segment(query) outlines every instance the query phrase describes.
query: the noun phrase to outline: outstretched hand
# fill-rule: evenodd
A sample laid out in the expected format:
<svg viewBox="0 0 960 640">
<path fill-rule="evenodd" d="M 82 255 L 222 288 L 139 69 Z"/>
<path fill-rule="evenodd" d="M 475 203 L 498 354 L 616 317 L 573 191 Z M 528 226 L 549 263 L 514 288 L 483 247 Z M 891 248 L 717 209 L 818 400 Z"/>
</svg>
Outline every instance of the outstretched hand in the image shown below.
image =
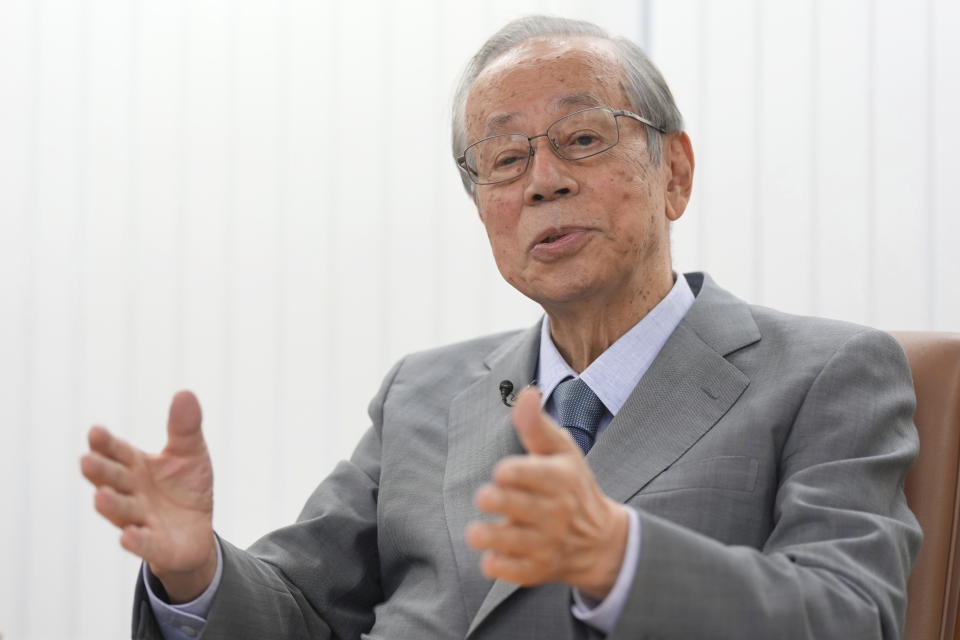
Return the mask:
<svg viewBox="0 0 960 640">
<path fill-rule="evenodd" d="M 630 518 L 623 506 L 604 495 L 596 483 L 579 447 L 569 434 L 540 409 L 540 393 L 533 389 L 525 389 L 518 396 L 512 412 L 515 428 L 527 454 L 503 459 L 493 470 L 493 482 L 480 488 L 476 495 L 476 504 L 481 511 L 502 516 L 497 522 L 473 522 L 467 527 L 466 540 L 470 546 L 483 552 L 481 567 L 486 576 L 528 586 L 549 582 L 564 582 L 599 600 L 608 594 L 617 578 L 625 551 Z"/>
<path fill-rule="evenodd" d="M 190 391 L 180 391 L 171 402 L 167 429 L 168 441 L 161 454 L 151 455 L 137 449 L 100 426 L 91 427 L 88 435 L 90 451 L 81 458 L 81 472 L 97 488 L 93 502 L 97 511 L 122 530 L 121 546 L 147 561 L 151 570 L 163 583 L 171 599 L 176 602 L 187 602 L 199 595 L 211 583 L 216 567 L 216 550 L 212 525 L 213 489 L 212 465 L 201 430 L 202 413 L 196 398 Z"/>
</svg>

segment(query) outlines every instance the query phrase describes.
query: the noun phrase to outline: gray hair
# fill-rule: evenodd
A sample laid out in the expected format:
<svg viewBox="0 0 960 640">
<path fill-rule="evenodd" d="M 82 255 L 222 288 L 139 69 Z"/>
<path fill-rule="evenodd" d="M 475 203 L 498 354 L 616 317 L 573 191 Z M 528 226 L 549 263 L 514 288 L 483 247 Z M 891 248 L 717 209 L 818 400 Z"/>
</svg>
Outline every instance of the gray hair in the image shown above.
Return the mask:
<svg viewBox="0 0 960 640">
<path fill-rule="evenodd" d="M 495 60 L 507 52 L 529 40 L 553 36 L 586 36 L 611 42 L 623 68 L 623 86 L 632 110 L 656 123 L 667 134 L 683 131 L 683 120 L 663 76 L 639 46 L 624 37 L 614 37 L 594 23 L 550 16 L 535 15 L 520 18 L 510 22 L 487 40 L 467 64 L 454 95 L 452 119 L 452 147 L 455 159 L 462 153 L 467 145 L 465 105 L 469 92 L 480 73 Z M 646 126 L 649 157 L 659 165 L 661 159 L 662 138 L 660 132 Z M 461 178 L 468 195 L 474 195 L 475 184 L 461 171 Z"/>
</svg>

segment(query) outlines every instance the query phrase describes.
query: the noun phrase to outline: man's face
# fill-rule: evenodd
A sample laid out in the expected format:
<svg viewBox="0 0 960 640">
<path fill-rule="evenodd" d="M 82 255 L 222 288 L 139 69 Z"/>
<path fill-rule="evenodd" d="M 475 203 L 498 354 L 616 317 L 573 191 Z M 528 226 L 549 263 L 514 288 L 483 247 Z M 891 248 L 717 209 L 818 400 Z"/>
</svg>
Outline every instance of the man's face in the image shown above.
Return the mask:
<svg viewBox="0 0 960 640">
<path fill-rule="evenodd" d="M 620 144 L 592 158 L 569 162 L 556 156 L 545 138 L 534 139 L 535 153 L 525 174 L 510 182 L 477 187 L 475 200 L 501 274 L 514 287 L 546 308 L 582 303 L 626 303 L 636 295 L 647 296 L 652 285 L 670 274 L 668 224 L 673 212 L 665 197 L 669 174 L 649 159 L 643 125 L 627 117 L 620 117 Z M 585 39 L 552 39 L 527 42 L 496 61 L 479 76 L 468 95 L 465 114 L 469 141 L 500 133 L 539 134 L 560 117 L 592 105 L 627 109 L 631 108 L 622 87 L 620 65 L 604 42 Z"/>
</svg>

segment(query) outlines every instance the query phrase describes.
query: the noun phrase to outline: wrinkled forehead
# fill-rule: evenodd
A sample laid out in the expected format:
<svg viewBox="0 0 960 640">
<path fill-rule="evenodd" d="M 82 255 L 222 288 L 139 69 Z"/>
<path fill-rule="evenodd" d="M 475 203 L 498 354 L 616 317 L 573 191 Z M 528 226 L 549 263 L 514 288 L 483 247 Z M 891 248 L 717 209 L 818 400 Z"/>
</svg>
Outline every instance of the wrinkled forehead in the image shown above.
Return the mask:
<svg viewBox="0 0 960 640">
<path fill-rule="evenodd" d="M 610 43 L 599 39 L 579 37 L 528 40 L 498 57 L 479 74 L 468 95 L 465 107 L 465 119 L 468 135 L 472 139 L 509 131 L 518 131 L 518 124 L 525 118 L 543 115 L 560 116 L 578 109 L 601 105 L 626 107 L 626 96 L 622 84 L 622 67 Z"/>
</svg>

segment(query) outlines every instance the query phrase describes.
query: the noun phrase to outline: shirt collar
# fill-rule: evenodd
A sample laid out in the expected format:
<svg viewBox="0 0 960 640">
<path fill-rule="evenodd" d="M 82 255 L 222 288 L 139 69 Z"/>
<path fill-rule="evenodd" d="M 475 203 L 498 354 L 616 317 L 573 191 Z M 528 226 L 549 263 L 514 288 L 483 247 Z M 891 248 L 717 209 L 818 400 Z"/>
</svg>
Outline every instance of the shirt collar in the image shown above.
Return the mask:
<svg viewBox="0 0 960 640">
<path fill-rule="evenodd" d="M 690 307 L 695 298 L 685 278 L 680 274 L 669 292 L 650 312 L 606 350 L 579 375 L 603 403 L 610 415 L 616 415 Z M 542 324 L 537 377 L 537 385 L 542 393 L 541 404 L 545 405 L 558 384 L 568 377 L 577 377 L 576 373 L 562 357 L 550 336 L 549 318 L 545 316 Z"/>
</svg>

